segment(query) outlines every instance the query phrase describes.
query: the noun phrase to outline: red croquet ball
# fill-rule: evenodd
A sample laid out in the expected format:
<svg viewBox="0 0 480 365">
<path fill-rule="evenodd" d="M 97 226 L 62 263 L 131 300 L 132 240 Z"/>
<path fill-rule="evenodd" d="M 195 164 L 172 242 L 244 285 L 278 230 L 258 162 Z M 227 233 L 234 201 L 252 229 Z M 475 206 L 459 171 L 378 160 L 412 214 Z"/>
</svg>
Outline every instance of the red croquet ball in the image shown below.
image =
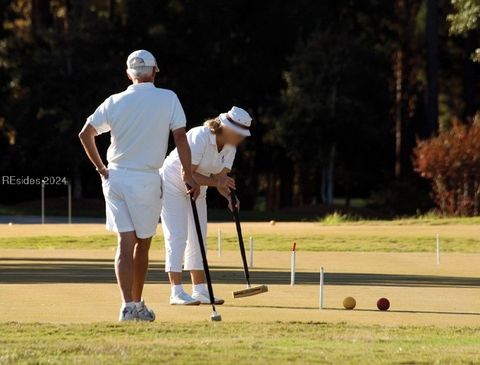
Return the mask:
<svg viewBox="0 0 480 365">
<path fill-rule="evenodd" d="M 388 299 L 386 298 L 380 298 L 377 302 L 377 308 L 382 311 L 387 311 L 389 309 L 390 305 L 390 303 Z"/>
</svg>

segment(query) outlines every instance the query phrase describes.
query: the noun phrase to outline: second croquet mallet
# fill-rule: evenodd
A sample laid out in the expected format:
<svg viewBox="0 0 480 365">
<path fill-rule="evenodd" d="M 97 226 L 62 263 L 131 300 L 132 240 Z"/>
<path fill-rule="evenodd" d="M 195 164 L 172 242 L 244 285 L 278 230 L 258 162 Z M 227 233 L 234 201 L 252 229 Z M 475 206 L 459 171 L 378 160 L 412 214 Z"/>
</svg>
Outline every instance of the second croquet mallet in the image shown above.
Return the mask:
<svg viewBox="0 0 480 365">
<path fill-rule="evenodd" d="M 262 285 L 253 287 L 251 286 L 249 272 L 242 233 L 241 228 L 238 209 L 237 204 L 237 200 L 235 192 L 231 189 L 231 198 L 232 210 L 236 227 L 239 244 L 240 251 L 242 260 L 247 288 L 242 290 L 234 291 L 233 293 L 233 297 L 236 298 L 251 296 L 263 293 L 268 291 L 268 287 L 266 285 Z"/>
</svg>

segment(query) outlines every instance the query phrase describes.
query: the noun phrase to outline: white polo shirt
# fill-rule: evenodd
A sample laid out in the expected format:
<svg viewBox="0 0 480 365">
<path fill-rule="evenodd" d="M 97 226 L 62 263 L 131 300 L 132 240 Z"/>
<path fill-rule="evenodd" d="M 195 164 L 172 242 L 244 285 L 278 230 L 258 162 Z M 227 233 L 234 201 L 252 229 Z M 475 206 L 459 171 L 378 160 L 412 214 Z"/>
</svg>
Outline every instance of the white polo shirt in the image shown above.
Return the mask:
<svg viewBox="0 0 480 365">
<path fill-rule="evenodd" d="M 197 172 L 205 176 L 220 173 L 224 168 L 231 169 L 235 158 L 236 148 L 231 145 L 225 145 L 219 153 L 216 142 L 216 136 L 207 127 L 201 126 L 193 128 L 187 132 L 187 138 L 191 149 L 193 165 L 198 165 Z M 164 185 L 170 182 L 174 184 L 183 191 L 184 187 L 183 181 L 181 177 L 181 163 L 178 154 L 176 147 L 166 159 L 162 171 L 164 178 Z M 201 189 L 205 190 L 208 188 L 204 185 Z"/>
<path fill-rule="evenodd" d="M 125 91 L 111 96 L 104 101 L 87 119 L 86 123 L 91 124 L 99 134 L 111 131 L 111 143 L 108 149 L 107 156 L 109 168 L 129 168 L 137 170 L 157 170 L 162 167 L 168 147 L 169 131 L 186 126 L 186 118 L 182 107 L 175 93 L 171 90 L 156 88 L 153 83 L 131 84 Z"/>
</svg>

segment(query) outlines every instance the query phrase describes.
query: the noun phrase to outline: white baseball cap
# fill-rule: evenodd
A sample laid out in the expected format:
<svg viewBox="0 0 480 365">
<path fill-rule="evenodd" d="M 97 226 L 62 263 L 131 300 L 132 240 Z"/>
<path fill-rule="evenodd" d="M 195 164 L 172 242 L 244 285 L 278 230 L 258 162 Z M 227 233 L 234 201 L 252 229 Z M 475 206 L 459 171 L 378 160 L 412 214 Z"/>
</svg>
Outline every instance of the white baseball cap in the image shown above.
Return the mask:
<svg viewBox="0 0 480 365">
<path fill-rule="evenodd" d="M 129 55 L 126 62 L 128 69 L 133 70 L 137 68 L 144 67 L 155 67 L 156 72 L 160 72 L 155 58 L 149 51 L 143 50 L 136 50 Z"/>
<path fill-rule="evenodd" d="M 241 108 L 234 106 L 227 113 L 223 113 L 218 116 L 222 124 L 232 129 L 237 133 L 243 136 L 247 137 L 251 135 L 249 128 L 250 128 L 252 119 L 248 112 Z"/>
</svg>

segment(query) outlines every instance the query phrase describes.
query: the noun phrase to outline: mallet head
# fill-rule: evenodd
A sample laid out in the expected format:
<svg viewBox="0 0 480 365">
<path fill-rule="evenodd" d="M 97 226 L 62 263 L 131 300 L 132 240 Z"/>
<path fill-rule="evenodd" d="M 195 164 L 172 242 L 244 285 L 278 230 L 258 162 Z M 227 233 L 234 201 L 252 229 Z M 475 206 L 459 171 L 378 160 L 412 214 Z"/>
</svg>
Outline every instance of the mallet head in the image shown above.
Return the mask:
<svg viewBox="0 0 480 365">
<path fill-rule="evenodd" d="M 267 285 L 259 285 L 261 286 L 252 287 L 248 287 L 245 289 L 239 290 L 232 293 L 233 294 L 233 298 L 239 298 L 251 296 L 263 293 L 268 292 L 268 288 Z"/>
<path fill-rule="evenodd" d="M 215 311 L 213 311 L 211 315 L 211 321 L 221 321 L 222 319 L 221 315 L 219 314 Z"/>
</svg>

